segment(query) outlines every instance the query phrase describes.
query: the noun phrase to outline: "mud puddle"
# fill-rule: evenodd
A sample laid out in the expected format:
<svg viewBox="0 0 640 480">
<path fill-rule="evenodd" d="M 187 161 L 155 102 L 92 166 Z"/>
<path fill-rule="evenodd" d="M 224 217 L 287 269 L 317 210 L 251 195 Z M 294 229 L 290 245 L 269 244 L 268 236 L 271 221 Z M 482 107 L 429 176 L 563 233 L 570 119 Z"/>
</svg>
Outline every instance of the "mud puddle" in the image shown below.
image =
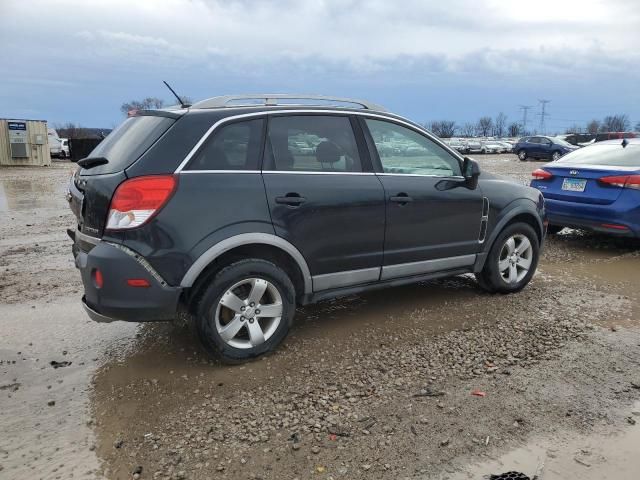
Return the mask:
<svg viewBox="0 0 640 480">
<path fill-rule="evenodd" d="M 621 480 L 637 480 L 640 469 L 640 424 L 634 424 L 619 432 L 578 435 L 565 432 L 552 438 L 538 438 L 497 458 L 470 466 L 462 473 L 448 478 L 452 480 L 476 480 L 488 474 L 497 474 L 512 471 L 520 472 L 532 478 L 537 475 L 537 480 L 565 480 L 569 479 L 592 480 L 612 479 Z M 640 422 L 640 402 L 637 402 L 628 415 L 629 423 Z"/>
<path fill-rule="evenodd" d="M 100 364 L 115 355 L 127 351 L 128 340 L 135 335 L 136 325 L 121 324 L 109 327 L 97 325 L 87 319 L 76 298 L 68 302 L 32 307 L 28 305 L 0 305 L 0 318 L 2 333 L 0 337 L 0 423 L 2 430 L 0 437 L 0 478 L 14 479 L 33 478 L 91 478 L 98 465 L 98 460 L 92 450 L 95 443 L 91 426 L 87 423 L 88 389 L 92 371 Z"/>
</svg>

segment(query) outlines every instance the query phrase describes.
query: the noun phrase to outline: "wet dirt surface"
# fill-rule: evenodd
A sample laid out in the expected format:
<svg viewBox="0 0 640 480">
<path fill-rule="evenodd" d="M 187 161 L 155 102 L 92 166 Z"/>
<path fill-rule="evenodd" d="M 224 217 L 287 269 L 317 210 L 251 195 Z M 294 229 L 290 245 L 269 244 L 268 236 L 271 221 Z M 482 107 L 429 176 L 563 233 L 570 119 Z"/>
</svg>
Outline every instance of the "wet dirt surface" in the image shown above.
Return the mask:
<svg viewBox="0 0 640 480">
<path fill-rule="evenodd" d="M 535 458 L 546 457 L 545 478 L 626 478 L 637 469 L 628 468 L 617 446 L 638 445 L 637 429 L 629 423 L 640 397 L 640 317 L 637 288 L 640 244 L 570 231 L 549 239 L 539 269 L 530 286 L 515 296 L 493 296 L 482 293 L 468 276 L 341 299 L 299 309 L 292 332 L 278 351 L 256 362 L 232 367 L 211 363 L 184 324 L 96 324 L 88 320 L 79 305 L 81 285 L 73 266 L 66 229 L 74 224 L 63 197 L 70 164 L 56 163 L 47 169 L 0 169 L 0 432 L 0 478 L 132 478 L 141 466 L 140 478 L 481 478 L 485 474 L 517 469 L 529 474 Z M 526 182 L 538 163 L 520 162 L 512 155 L 478 156 L 482 168 Z M 51 361 L 72 363 L 55 369 Z M 487 394 L 483 397 L 470 395 L 475 389 Z M 592 456 L 581 464 L 572 458 Z"/>
</svg>

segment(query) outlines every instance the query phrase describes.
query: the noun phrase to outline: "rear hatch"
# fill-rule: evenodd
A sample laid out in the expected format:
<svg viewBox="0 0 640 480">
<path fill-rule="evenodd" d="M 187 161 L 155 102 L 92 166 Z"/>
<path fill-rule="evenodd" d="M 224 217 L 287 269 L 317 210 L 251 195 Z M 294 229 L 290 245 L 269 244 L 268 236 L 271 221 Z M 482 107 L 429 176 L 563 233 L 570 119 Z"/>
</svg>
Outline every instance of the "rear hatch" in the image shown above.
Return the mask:
<svg viewBox="0 0 640 480">
<path fill-rule="evenodd" d="M 581 203 L 605 205 L 615 202 L 623 191 L 621 187 L 601 183 L 598 179 L 620 173 L 619 169 L 601 168 L 593 166 L 588 167 L 568 166 L 561 166 L 557 164 L 549 164 L 542 168 L 554 175 L 543 184 L 547 187 L 543 191 L 545 198 Z"/>
<path fill-rule="evenodd" d="M 127 178 L 125 170 L 137 160 L 174 124 L 179 115 L 171 112 L 154 111 L 152 112 L 142 112 L 129 118 L 113 131 L 91 152 L 87 158 L 96 160 L 95 165 L 79 169 L 70 180 L 68 198 L 71 209 L 77 218 L 78 228 L 81 232 L 93 237 L 102 237 L 111 199 L 118 185 Z"/>
</svg>

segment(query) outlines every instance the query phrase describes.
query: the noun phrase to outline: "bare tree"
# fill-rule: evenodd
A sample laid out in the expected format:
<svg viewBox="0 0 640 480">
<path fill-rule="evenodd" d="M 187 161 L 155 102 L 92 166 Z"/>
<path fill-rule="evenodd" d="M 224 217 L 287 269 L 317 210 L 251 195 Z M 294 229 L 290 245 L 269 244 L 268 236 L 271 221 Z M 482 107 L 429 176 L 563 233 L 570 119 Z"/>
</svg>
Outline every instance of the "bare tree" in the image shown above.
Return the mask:
<svg viewBox="0 0 640 480">
<path fill-rule="evenodd" d="M 603 132 L 624 132 L 630 129 L 630 121 L 627 114 L 617 114 L 605 117 L 601 125 L 600 130 Z"/>
<path fill-rule="evenodd" d="M 442 120 L 440 121 L 434 121 L 430 123 L 429 128 L 433 133 L 442 138 L 450 138 L 454 135 L 457 128 L 455 122 L 446 120 Z"/>
<path fill-rule="evenodd" d="M 521 124 L 520 124 L 516 122 L 512 122 L 508 127 L 507 132 L 508 130 L 508 135 L 511 137 L 518 137 L 521 135 L 522 131 Z"/>
<path fill-rule="evenodd" d="M 588 133 L 593 135 L 597 134 L 600 129 L 600 122 L 594 119 L 589 122 L 588 123 L 586 129 Z"/>
<path fill-rule="evenodd" d="M 578 133 L 582 133 L 583 127 L 582 127 L 577 124 L 575 124 L 571 126 L 566 128 L 565 131 L 566 134 Z"/>
<path fill-rule="evenodd" d="M 485 116 L 480 118 L 477 124 L 476 129 L 479 135 L 484 137 L 489 136 L 493 129 L 493 120 L 489 116 Z"/>
<path fill-rule="evenodd" d="M 636 132 L 640 132 L 640 121 L 638 122 L 637 122 L 635 126 L 635 130 Z"/>
<path fill-rule="evenodd" d="M 463 137 L 471 137 L 475 134 L 476 128 L 476 126 L 472 123 L 467 122 L 461 127 L 460 132 Z"/>
<path fill-rule="evenodd" d="M 129 102 L 123 103 L 120 108 L 121 112 L 126 115 L 133 110 L 141 110 L 156 109 L 161 108 L 164 104 L 164 100 L 154 97 L 148 97 L 140 101 L 133 100 Z"/>
<path fill-rule="evenodd" d="M 495 123 L 494 132 L 494 136 L 497 136 L 499 138 L 503 137 L 506 131 L 506 127 L 507 117 L 502 111 L 496 116 Z"/>
</svg>

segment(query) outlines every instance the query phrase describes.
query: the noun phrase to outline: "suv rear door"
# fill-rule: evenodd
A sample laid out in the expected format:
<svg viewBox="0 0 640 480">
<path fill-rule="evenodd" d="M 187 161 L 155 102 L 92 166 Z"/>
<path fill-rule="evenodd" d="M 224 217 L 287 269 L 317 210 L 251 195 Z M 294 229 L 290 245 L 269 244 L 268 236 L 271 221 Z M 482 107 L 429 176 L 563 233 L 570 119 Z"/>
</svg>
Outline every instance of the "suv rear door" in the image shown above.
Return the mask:
<svg viewBox="0 0 640 480">
<path fill-rule="evenodd" d="M 382 279 L 421 274 L 470 266 L 474 263 L 480 244 L 479 239 L 483 208 L 483 198 L 480 189 L 470 190 L 462 186 L 450 189 L 438 189 L 442 181 L 448 178 L 461 176 L 461 163 L 457 157 L 418 130 L 387 120 L 367 118 L 363 123 L 367 130 L 370 149 L 374 151 L 374 162 L 385 191 L 387 205 L 384 256 Z M 383 142 L 392 143 L 395 147 L 391 153 L 381 151 L 376 147 Z"/>
<path fill-rule="evenodd" d="M 347 115 L 324 113 L 308 114 L 273 115 L 269 118 L 263 170 L 263 177 L 275 233 L 293 244 L 304 256 L 312 273 L 314 291 L 378 281 L 382 262 L 385 213 L 383 188 L 373 172 L 362 140 L 357 141 L 353 126 L 358 124 Z"/>
</svg>

